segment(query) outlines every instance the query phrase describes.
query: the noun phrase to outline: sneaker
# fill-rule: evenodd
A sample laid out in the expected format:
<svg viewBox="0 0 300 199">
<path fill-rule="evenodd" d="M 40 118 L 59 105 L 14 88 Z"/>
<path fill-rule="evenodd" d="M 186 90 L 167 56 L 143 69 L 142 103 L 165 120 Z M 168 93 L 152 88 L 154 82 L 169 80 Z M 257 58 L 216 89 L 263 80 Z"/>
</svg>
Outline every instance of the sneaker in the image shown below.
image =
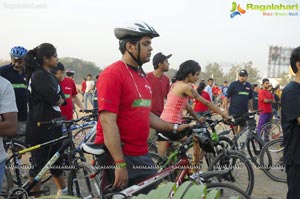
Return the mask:
<svg viewBox="0 0 300 199">
<path fill-rule="evenodd" d="M 63 189 L 59 189 L 57 192 L 57 194 L 58 196 L 63 195 L 68 195 L 68 188 L 67 187 Z"/>
</svg>

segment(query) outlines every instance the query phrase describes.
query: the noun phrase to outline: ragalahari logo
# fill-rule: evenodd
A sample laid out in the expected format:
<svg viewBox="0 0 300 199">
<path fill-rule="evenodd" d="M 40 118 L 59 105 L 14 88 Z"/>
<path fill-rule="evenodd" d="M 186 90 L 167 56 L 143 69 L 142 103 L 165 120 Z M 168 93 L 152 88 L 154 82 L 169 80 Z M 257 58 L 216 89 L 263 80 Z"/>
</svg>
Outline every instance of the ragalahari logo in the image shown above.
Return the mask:
<svg viewBox="0 0 300 199">
<path fill-rule="evenodd" d="M 232 8 L 230 12 L 231 12 L 230 17 L 233 18 L 238 15 L 245 14 L 246 12 L 247 11 L 240 7 L 240 4 L 238 4 L 238 6 L 236 2 L 232 2 Z"/>
</svg>

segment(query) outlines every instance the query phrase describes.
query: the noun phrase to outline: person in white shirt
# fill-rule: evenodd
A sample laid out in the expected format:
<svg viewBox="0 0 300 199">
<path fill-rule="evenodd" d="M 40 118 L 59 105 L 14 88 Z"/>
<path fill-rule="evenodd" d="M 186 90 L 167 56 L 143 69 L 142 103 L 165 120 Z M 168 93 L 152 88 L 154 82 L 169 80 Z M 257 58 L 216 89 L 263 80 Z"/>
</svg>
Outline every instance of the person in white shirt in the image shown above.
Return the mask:
<svg viewBox="0 0 300 199">
<path fill-rule="evenodd" d="M 16 104 L 15 95 L 13 88 L 9 81 L 4 78 L 0 76 L 0 190 L 2 190 L 2 180 L 4 175 L 6 159 L 7 158 L 7 154 L 5 151 L 3 144 L 3 137 L 8 136 L 15 136 L 17 131 L 17 112 L 18 112 Z"/>
<path fill-rule="evenodd" d="M 90 102 L 93 107 L 93 95 L 95 86 L 95 82 L 92 79 L 92 75 L 90 74 L 87 75 L 86 85 L 86 89 L 84 95 L 84 109 L 88 109 L 87 106 L 88 101 Z"/>
<path fill-rule="evenodd" d="M 213 82 L 213 78 L 209 78 L 208 80 L 208 84 L 205 88 L 204 90 L 209 94 L 211 100 L 213 101 L 213 95 L 212 90 Z"/>
</svg>

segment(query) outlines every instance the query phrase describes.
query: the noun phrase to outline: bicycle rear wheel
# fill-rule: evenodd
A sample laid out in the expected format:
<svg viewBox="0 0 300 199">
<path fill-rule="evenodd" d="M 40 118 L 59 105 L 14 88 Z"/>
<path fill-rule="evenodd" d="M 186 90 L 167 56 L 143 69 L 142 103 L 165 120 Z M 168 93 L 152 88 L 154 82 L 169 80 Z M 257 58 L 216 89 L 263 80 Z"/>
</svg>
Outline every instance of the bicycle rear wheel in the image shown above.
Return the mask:
<svg viewBox="0 0 300 199">
<path fill-rule="evenodd" d="M 263 148 L 260 155 L 260 164 L 261 168 L 266 175 L 272 179 L 279 182 L 287 182 L 287 178 L 285 170 L 285 166 L 283 162 L 283 149 L 284 151 L 283 142 L 283 138 L 278 138 L 280 139 L 273 140 L 266 144 Z"/>
<path fill-rule="evenodd" d="M 73 141 L 75 145 L 76 148 L 86 136 L 89 132 L 94 126 L 95 125 L 90 125 L 79 129 L 79 130 L 74 133 L 73 134 Z"/>
<path fill-rule="evenodd" d="M 0 196 L 4 196 L 5 197 L 7 196 L 9 191 L 13 186 L 13 180 L 9 169 L 6 168 L 5 171 L 3 178 L 2 184 L 2 188 Z"/>
<path fill-rule="evenodd" d="M 13 182 L 13 183 L 17 184 L 17 176 L 16 171 L 17 167 L 19 168 L 21 183 L 24 184 L 27 180 L 28 182 L 29 174 L 29 169 L 31 168 L 31 164 L 30 160 L 31 154 L 30 152 L 20 155 L 17 156 L 17 160 L 18 166 L 14 164 L 13 155 L 13 151 L 17 152 L 21 150 L 27 149 L 29 147 L 23 142 L 18 140 L 14 140 L 14 145 L 12 146 L 9 142 L 8 145 L 7 151 L 8 157 L 6 162 L 6 166 L 10 171 Z M 52 177 L 50 172 L 47 172 L 41 181 L 43 183 L 47 181 Z"/>
<path fill-rule="evenodd" d="M 208 192 L 214 190 L 218 190 L 220 191 L 220 195 L 219 199 L 227 199 L 234 196 L 239 198 L 242 199 L 251 199 L 249 195 L 243 191 L 238 187 L 234 186 L 233 184 L 225 183 L 212 183 L 210 184 L 206 184 L 207 186 L 207 190 Z"/>
<path fill-rule="evenodd" d="M 261 128 L 260 134 L 262 139 L 266 142 L 268 142 L 275 139 L 280 138 L 278 137 L 283 136 L 282 131 L 281 125 L 280 122 L 276 122 L 272 121 L 267 123 Z"/>
<path fill-rule="evenodd" d="M 242 190 L 246 192 L 249 196 L 252 193 L 254 185 L 254 174 L 253 169 L 249 160 L 240 152 L 233 150 L 225 150 L 225 151 L 217 156 L 209 167 L 208 169 L 209 171 L 218 170 L 230 169 L 230 172 L 221 176 L 218 181 L 226 181 L 234 183 L 237 186 Z"/>
<path fill-rule="evenodd" d="M 76 196 L 82 198 L 90 198 L 100 196 L 99 190 L 100 180 L 99 176 L 91 176 L 94 172 L 94 168 L 90 165 L 84 162 L 79 162 L 77 168 L 73 169 L 70 173 L 68 179 L 68 194 L 72 196 Z"/>
</svg>

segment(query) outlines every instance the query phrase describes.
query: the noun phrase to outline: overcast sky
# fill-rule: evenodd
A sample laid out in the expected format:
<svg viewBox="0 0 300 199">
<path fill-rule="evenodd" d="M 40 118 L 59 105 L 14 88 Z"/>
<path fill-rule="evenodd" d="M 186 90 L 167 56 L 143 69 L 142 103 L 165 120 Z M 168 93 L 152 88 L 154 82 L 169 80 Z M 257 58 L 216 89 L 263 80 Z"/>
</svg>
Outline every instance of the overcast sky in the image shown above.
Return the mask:
<svg viewBox="0 0 300 199">
<path fill-rule="evenodd" d="M 197 61 L 203 66 L 211 62 L 221 63 L 225 66 L 234 63 L 253 61 L 254 66 L 258 67 L 262 74 L 266 71 L 269 45 L 276 45 L 290 47 L 300 46 L 300 16 L 270 17 L 263 16 L 261 11 L 248 11 L 243 15 L 230 19 L 230 13 L 232 1 L 228 0 L 211 0 L 207 1 L 193 0 L 100 0 L 0 0 L 0 17 L 1 21 L 0 42 L 0 59 L 9 59 L 9 51 L 12 46 L 21 45 L 30 49 L 44 42 L 49 42 L 56 45 L 59 57 L 74 57 L 94 62 L 99 66 L 103 68 L 121 57 L 118 48 L 118 43 L 113 34 L 113 28 L 122 23 L 133 20 L 140 20 L 145 21 L 152 25 L 161 36 L 153 40 L 153 55 L 160 51 L 166 54 L 174 54 L 170 60 L 171 67 L 176 69 L 180 63 L 188 59 L 193 59 Z M 300 9 L 300 0 L 258 0 L 254 1 L 236 0 L 244 9 L 247 3 L 265 4 L 276 3 L 298 4 Z M 151 62 L 144 65 L 146 71 L 152 70 Z"/>
</svg>

